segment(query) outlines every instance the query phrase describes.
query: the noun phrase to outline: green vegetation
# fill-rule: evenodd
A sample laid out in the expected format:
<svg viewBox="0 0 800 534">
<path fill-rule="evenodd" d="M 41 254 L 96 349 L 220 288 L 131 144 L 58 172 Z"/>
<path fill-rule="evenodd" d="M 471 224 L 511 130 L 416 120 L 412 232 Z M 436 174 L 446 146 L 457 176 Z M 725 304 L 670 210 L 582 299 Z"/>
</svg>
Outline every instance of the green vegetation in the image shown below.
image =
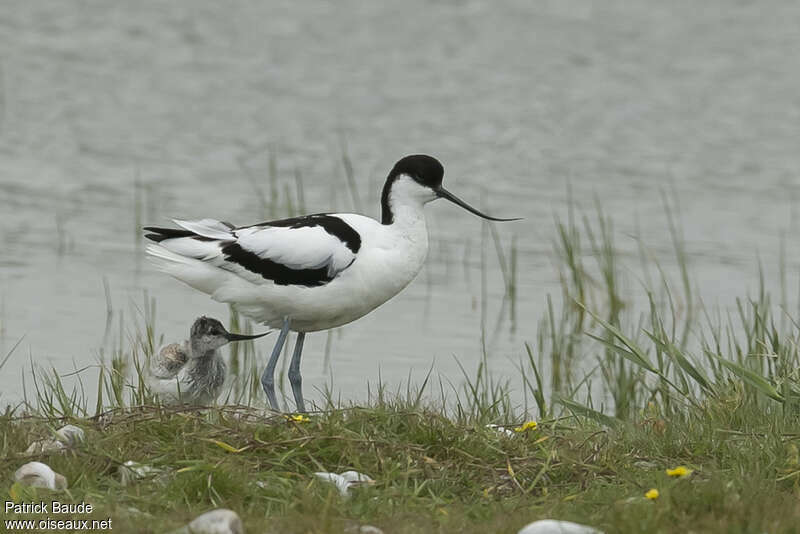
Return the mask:
<svg viewBox="0 0 800 534">
<path fill-rule="evenodd" d="M 155 346 L 154 304 L 147 300 L 138 337 L 101 370 L 91 403 L 82 384 L 68 390 L 56 373 L 36 370 L 24 405 L 8 409 L 1 419 L 0 489 L 17 499 L 41 498 L 47 491 L 12 486 L 13 471 L 29 459 L 21 454 L 33 440 L 45 437 L 66 421 L 86 429 L 87 442 L 73 450 L 36 457 L 69 479 L 69 490 L 52 498 L 94 505 L 93 519 L 113 518 L 114 532 L 166 532 L 210 509 L 226 506 L 240 514 L 248 532 L 341 532 L 355 524 L 372 524 L 388 533 L 515 532 L 524 524 L 540 518 L 568 519 L 613 532 L 797 532 L 800 524 L 800 410 L 800 330 L 784 304 L 773 306 L 763 279 L 754 298 L 741 298 L 731 315 L 702 307 L 695 293 L 680 232 L 667 210 L 677 264 L 677 285 L 640 245 L 642 291 L 627 290 L 610 220 L 598 209 L 597 219 L 557 221 L 556 253 L 563 294 L 547 300 L 538 330 L 530 334 L 526 360 L 519 364 L 525 402 L 509 382 L 490 375 L 486 357 L 475 372 L 466 372 L 462 390 L 448 390 L 433 377 L 397 398 L 379 387 L 365 406 L 337 406 L 332 399 L 305 422 L 266 412 L 259 405 L 260 389 L 252 346 L 245 345 L 232 355 L 235 386 L 223 406 L 204 409 L 161 407 L 150 397 L 139 376 L 143 363 Z M 318 471 L 340 472 L 351 469 L 370 475 L 376 484 L 354 488 L 349 499 L 312 474 Z M 511 316 L 518 297 L 515 244 L 506 258 L 497 234 L 491 234 L 504 275 Z M 119 471 L 129 459 L 159 470 L 123 485 Z M 686 465 L 691 474 L 669 477 L 665 470 Z M 485 426 L 491 423 L 514 429 L 508 433 Z M 231 321 L 244 332 L 248 327 L 234 315 Z M 658 489 L 657 499 L 644 497 L 650 489 Z M 523 430 L 522 424 L 532 419 L 539 424 Z"/>
</svg>

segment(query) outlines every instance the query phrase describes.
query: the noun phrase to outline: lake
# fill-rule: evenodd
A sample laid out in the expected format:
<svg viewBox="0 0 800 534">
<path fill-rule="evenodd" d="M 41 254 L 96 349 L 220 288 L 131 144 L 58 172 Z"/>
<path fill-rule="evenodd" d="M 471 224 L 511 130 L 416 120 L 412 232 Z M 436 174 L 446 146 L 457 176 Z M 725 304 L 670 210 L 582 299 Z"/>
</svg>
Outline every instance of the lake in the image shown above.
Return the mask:
<svg viewBox="0 0 800 534">
<path fill-rule="evenodd" d="M 429 153 L 444 162 L 446 188 L 497 217 L 525 217 L 524 221 L 494 225 L 505 254 L 516 240 L 518 277 L 515 321 L 512 325 L 495 241 L 482 221 L 444 201 L 427 206 L 431 245 L 427 266 L 412 285 L 382 308 L 332 334 L 329 366 L 323 356 L 328 337 L 324 332 L 307 337 L 303 363 L 306 396 L 315 400 L 329 383 L 343 400 L 363 400 L 379 378 L 392 389 L 423 380 L 432 365 L 435 378 L 460 384 L 459 362 L 472 373 L 486 350 L 492 371 L 519 389 L 518 366 L 526 341 L 534 341 L 547 294 L 560 295 L 553 217 L 565 217 L 571 197 L 580 212 L 593 216 L 595 199 L 613 219 L 615 237 L 635 291 L 638 236 L 668 272 L 675 268 L 663 197 L 675 198 L 697 291 L 707 305 L 730 309 L 736 297 L 757 289 L 759 258 L 770 287 L 776 287 L 782 235 L 791 296 L 798 293 L 797 199 L 800 192 L 800 3 L 788 1 L 637 2 L 564 0 L 503 2 L 459 1 L 362 2 L 104 2 L 4 2 L 0 38 L 0 358 L 25 336 L 0 375 L 3 402 L 19 400 L 30 360 L 65 373 L 96 363 L 115 346 L 134 333 L 135 308 L 143 306 L 145 291 L 157 300 L 157 328 L 169 342 L 184 339 L 194 318 L 202 313 L 228 321 L 228 308 L 154 270 L 144 257 L 140 226 L 168 224 L 169 218 L 216 218 L 246 225 L 295 212 L 358 211 L 376 217 L 381 184 L 397 158 L 410 153 Z M 269 337 L 257 345 L 264 359 L 274 341 Z M 108 303 L 112 311 L 112 328 L 106 329 Z"/>
</svg>

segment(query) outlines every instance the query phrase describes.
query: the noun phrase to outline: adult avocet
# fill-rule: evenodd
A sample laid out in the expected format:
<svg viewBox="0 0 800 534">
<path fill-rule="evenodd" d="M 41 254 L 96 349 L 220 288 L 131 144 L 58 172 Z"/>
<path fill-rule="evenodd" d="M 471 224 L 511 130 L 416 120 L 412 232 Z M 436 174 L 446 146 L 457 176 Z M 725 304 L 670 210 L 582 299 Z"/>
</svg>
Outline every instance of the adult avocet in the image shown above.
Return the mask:
<svg viewBox="0 0 800 534">
<path fill-rule="evenodd" d="M 393 297 L 411 282 L 421 269 L 428 251 L 428 235 L 423 205 L 438 198 L 444 198 L 485 219 L 496 221 L 518 220 L 489 217 L 442 188 L 444 168 L 437 159 L 426 155 L 410 155 L 399 160 L 388 175 L 381 196 L 381 222 L 359 214 L 316 214 L 240 227 L 212 219 L 189 221 L 174 220 L 182 229 L 146 227 L 147 237 L 158 244 L 148 245 L 147 251 L 161 270 L 220 301 L 232 304 L 237 310 L 258 322 L 281 330 L 261 380 L 272 410 L 279 410 L 274 388 L 274 369 L 289 331 L 298 332 L 288 374 L 298 411 L 305 411 L 300 370 L 301 353 L 306 333 L 338 327 L 360 318 Z"/>
<path fill-rule="evenodd" d="M 202 316 L 193 323 L 190 332 L 190 339 L 181 344 L 173 343 L 162 347 L 157 354 L 152 355 L 148 367 L 147 380 L 150 390 L 169 403 L 180 403 L 204 405 L 212 403 L 217 398 L 224 383 L 226 375 L 226 364 L 217 350 L 230 342 L 255 339 L 268 334 L 246 335 L 229 333 L 218 320 Z"/>
</svg>

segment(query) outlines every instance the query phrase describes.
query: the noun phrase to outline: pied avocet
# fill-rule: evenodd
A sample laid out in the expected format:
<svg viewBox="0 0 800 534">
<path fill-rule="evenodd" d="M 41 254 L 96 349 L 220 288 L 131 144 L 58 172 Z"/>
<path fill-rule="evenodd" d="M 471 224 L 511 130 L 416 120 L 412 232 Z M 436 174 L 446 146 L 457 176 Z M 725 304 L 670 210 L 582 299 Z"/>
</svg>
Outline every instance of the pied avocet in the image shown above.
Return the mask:
<svg viewBox="0 0 800 534">
<path fill-rule="evenodd" d="M 267 222 L 241 227 L 212 219 L 189 221 L 174 220 L 182 229 L 147 227 L 147 237 L 158 244 L 148 245 L 147 251 L 160 269 L 218 301 L 232 304 L 238 311 L 258 322 L 281 330 L 261 380 L 271 408 L 279 410 L 274 388 L 274 369 L 289 331 L 297 331 L 297 339 L 288 373 L 298 411 L 304 411 L 300 362 L 305 333 L 341 326 L 362 317 L 396 295 L 416 277 L 422 267 L 428 251 L 428 233 L 423 209 L 425 204 L 438 198 L 444 198 L 485 219 L 496 221 L 518 220 L 489 217 L 442 188 L 444 168 L 439 161 L 428 155 L 410 155 L 399 160 L 388 175 L 381 196 L 381 221 L 352 213 L 318 214 Z"/>
</svg>

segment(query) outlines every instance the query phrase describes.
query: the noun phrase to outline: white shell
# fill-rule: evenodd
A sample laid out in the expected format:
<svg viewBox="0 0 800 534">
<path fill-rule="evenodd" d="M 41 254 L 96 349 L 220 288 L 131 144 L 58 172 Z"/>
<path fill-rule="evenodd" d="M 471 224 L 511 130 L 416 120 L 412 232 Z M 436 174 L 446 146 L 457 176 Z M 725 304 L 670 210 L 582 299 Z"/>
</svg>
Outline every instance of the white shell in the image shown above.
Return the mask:
<svg viewBox="0 0 800 534">
<path fill-rule="evenodd" d="M 515 433 L 512 429 L 495 424 L 487 424 L 486 427 L 487 428 L 495 430 L 508 436 L 513 436 L 516 434 Z"/>
<path fill-rule="evenodd" d="M 600 530 L 587 526 L 567 521 L 547 519 L 536 521 L 527 525 L 520 530 L 517 534 L 604 534 Z"/>
<path fill-rule="evenodd" d="M 49 452 L 62 452 L 69 448 L 74 447 L 85 440 L 85 432 L 80 428 L 73 425 L 66 425 L 56 431 L 56 439 L 52 438 L 37 440 L 31 443 L 24 453 L 28 455 L 34 455 Z"/>
<path fill-rule="evenodd" d="M 216 509 L 198 516 L 185 527 L 175 532 L 190 534 L 243 534 L 244 531 L 241 519 L 236 512 L 228 509 Z"/>
<path fill-rule="evenodd" d="M 120 481 L 123 486 L 127 485 L 135 480 L 158 474 L 162 472 L 162 470 L 154 467 L 129 460 L 129 461 L 124 462 L 124 464 L 117 469 L 120 477 Z"/>
<path fill-rule="evenodd" d="M 55 472 L 46 464 L 39 462 L 30 462 L 20 467 L 15 473 L 14 478 L 16 482 L 33 487 L 46 488 L 52 490 L 59 490 L 67 488 L 67 481 L 65 477 Z"/>
<path fill-rule="evenodd" d="M 325 472 L 317 472 L 313 475 L 323 480 L 334 484 L 337 488 L 343 497 L 350 497 L 350 488 L 363 484 L 369 484 L 374 483 L 373 479 L 366 475 L 355 471 L 346 471 L 340 474 Z"/>
</svg>

